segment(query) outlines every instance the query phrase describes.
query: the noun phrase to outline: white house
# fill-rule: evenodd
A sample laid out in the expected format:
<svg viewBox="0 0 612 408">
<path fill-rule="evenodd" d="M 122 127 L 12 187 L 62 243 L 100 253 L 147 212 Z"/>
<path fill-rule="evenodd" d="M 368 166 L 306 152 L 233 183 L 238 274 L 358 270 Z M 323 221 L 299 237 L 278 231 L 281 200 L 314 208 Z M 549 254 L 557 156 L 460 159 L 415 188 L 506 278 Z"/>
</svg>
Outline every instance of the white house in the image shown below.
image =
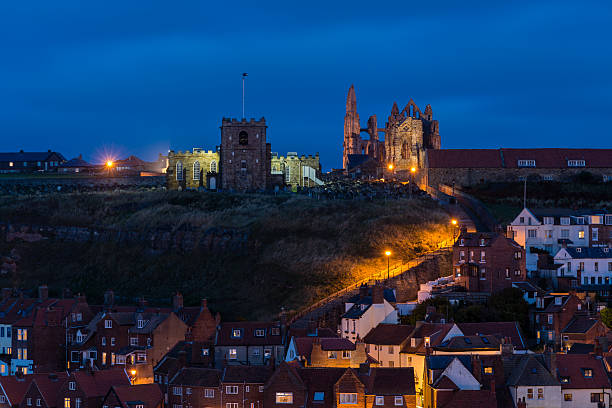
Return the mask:
<svg viewBox="0 0 612 408">
<path fill-rule="evenodd" d="M 561 265 L 557 270 L 557 277 L 571 277 L 580 279 L 579 285 L 604 285 L 609 286 L 612 280 L 612 249 L 605 247 L 569 247 L 567 248 L 561 248 L 554 257 L 555 263 Z"/>
<path fill-rule="evenodd" d="M 526 266 L 528 271 L 537 271 L 538 254 L 530 249 L 532 248 L 546 251 L 551 255 L 555 255 L 563 246 L 589 246 L 590 228 L 589 223 L 592 217 L 588 211 L 554 210 L 530 210 L 525 207 L 508 226 L 508 234 L 512 236 L 517 243 L 525 248 L 527 253 Z"/>
<path fill-rule="evenodd" d="M 389 302 L 395 302 L 395 293 L 390 289 L 385 289 L 381 286 L 377 285 L 369 289 L 365 287 L 360 288 L 360 293 L 345 303 L 345 312 L 342 317 L 339 329 L 342 338 L 346 338 L 354 342 L 365 337 L 370 331 L 384 321 L 392 321 L 397 322 L 397 309 Z"/>
<path fill-rule="evenodd" d="M 598 403 L 603 403 L 603 406 L 610 407 L 612 389 L 610 383 L 603 361 L 600 357 L 590 354 L 557 354 L 553 365 L 556 369 L 557 375 L 562 387 L 562 408 L 598 407 Z"/>
<path fill-rule="evenodd" d="M 508 373 L 507 386 L 515 406 L 517 406 L 517 402 L 524 399 L 526 403 L 527 408 L 557 408 L 561 406 L 561 384 L 547 368 L 540 357 L 530 354 L 514 355 L 506 357 L 504 363 L 504 367 L 513 367 L 512 371 Z"/>
</svg>

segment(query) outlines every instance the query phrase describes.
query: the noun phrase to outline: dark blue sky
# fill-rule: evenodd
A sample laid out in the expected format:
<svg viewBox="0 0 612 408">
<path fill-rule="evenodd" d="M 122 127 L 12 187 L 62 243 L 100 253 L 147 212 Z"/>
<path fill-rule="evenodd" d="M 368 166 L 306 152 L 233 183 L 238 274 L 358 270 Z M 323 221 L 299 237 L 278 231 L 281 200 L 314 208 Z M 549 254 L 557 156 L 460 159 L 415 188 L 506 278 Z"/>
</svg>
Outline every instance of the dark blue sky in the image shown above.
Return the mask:
<svg viewBox="0 0 612 408">
<path fill-rule="evenodd" d="M 106 151 L 123 157 L 131 153 L 150 160 L 159 152 L 203 147 L 213 149 L 218 143 L 221 117 L 241 115 L 241 72 L 248 72 L 246 116 L 265 116 L 269 125 L 268 139 L 274 152 L 320 153 L 324 168 L 340 167 L 346 91 L 352 82 L 356 87 L 358 108 L 364 128 L 369 114 L 377 114 L 381 128 L 394 101 L 403 106 L 412 97 L 421 108 L 430 103 L 439 122 L 443 147 L 612 147 L 612 1 L 570 1 L 484 2 L 471 1 L 403 2 L 312 1 L 308 2 L 116 1 L 1 1 L 0 5 L 0 131 L 2 151 L 57 149 L 69 158 L 82 153 L 86 159 L 98 162 Z"/>
</svg>

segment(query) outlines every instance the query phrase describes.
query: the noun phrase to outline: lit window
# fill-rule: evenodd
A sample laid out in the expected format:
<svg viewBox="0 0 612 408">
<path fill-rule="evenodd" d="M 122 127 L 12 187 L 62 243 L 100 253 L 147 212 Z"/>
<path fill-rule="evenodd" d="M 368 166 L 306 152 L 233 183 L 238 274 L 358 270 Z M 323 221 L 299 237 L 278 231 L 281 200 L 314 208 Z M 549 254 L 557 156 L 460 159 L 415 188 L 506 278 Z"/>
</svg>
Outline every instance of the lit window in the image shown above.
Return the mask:
<svg viewBox="0 0 612 408">
<path fill-rule="evenodd" d="M 488 367 L 484 367 L 484 373 L 487 374 L 493 374 L 493 367 L 487 366 Z"/>
<path fill-rule="evenodd" d="M 105 328 L 112 328 L 112 320 L 105 320 Z"/>
<path fill-rule="evenodd" d="M 592 369 L 588 368 L 583 368 L 582 370 L 585 378 L 592 378 L 593 374 L 593 373 Z"/>
<path fill-rule="evenodd" d="M 544 399 L 544 395 L 543 390 L 542 388 L 538 388 L 538 399 L 541 400 L 539 399 Z"/>
<path fill-rule="evenodd" d="M 336 359 L 337 357 L 337 352 L 335 351 L 328 351 L 328 359 Z"/>
<path fill-rule="evenodd" d="M 292 404 L 293 402 L 293 393 L 291 392 L 277 392 L 276 395 L 276 403 L 279 404 Z"/>
<path fill-rule="evenodd" d="M 585 235 L 585 232 L 583 231 L 579 231 L 578 234 L 578 238 L 580 239 L 584 239 Z"/>
<path fill-rule="evenodd" d="M 229 355 L 229 359 L 233 360 L 237 359 L 237 349 L 233 348 L 228 350 Z"/>
<path fill-rule="evenodd" d="M 240 338 L 241 336 L 241 330 L 239 329 L 233 329 L 232 332 L 232 337 L 235 338 Z"/>
<path fill-rule="evenodd" d="M 340 393 L 340 404 L 357 404 L 357 394 L 355 393 Z"/>
<path fill-rule="evenodd" d="M 193 180 L 200 180 L 200 165 L 199 161 L 195 161 L 193 164 Z"/>
<path fill-rule="evenodd" d="M 68 397 L 64 398 L 64 408 L 70 408 L 71 404 L 70 398 L 66 398 Z"/>
<path fill-rule="evenodd" d="M 318 402 L 324 401 L 324 392 L 315 392 L 314 394 L 313 401 L 320 401 Z"/>
</svg>

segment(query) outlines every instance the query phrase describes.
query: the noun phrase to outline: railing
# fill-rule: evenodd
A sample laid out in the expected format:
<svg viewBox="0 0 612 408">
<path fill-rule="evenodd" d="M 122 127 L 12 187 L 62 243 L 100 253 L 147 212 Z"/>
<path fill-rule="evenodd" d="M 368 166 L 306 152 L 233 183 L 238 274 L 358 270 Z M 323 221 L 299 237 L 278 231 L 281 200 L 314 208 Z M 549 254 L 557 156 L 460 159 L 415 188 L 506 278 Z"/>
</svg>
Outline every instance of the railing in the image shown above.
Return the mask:
<svg viewBox="0 0 612 408">
<path fill-rule="evenodd" d="M 288 322 L 291 324 L 317 309 L 357 289 L 362 285 L 367 283 L 373 280 L 386 279 L 386 277 L 392 278 L 402 274 L 421 264 L 426 260 L 431 259 L 435 256 L 449 251 L 452 244 L 452 240 L 445 240 L 437 244 L 437 249 L 429 251 L 418 257 L 407 262 L 392 267 L 388 269 L 386 268 L 361 280 L 330 295 L 318 301 L 296 313 Z"/>
</svg>

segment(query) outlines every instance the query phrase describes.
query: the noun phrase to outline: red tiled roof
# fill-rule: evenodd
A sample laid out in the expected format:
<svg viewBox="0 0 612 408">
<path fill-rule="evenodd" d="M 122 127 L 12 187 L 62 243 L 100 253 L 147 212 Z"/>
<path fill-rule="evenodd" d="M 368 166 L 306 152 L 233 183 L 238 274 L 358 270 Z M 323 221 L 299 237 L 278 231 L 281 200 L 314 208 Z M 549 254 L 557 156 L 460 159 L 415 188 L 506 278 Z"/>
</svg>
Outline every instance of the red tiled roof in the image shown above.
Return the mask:
<svg viewBox="0 0 612 408">
<path fill-rule="evenodd" d="M 399 345 L 409 338 L 414 329 L 415 326 L 395 324 L 379 324 L 366 335 L 363 340 L 365 344 L 388 345 Z"/>
<path fill-rule="evenodd" d="M 153 408 L 162 403 L 163 396 L 160 388 L 158 384 L 152 383 L 154 384 L 129 385 L 113 386 L 112 388 L 121 403 L 123 408 L 130 408 L 127 403 L 130 402 L 138 401 L 142 402 L 145 408 Z"/>
<path fill-rule="evenodd" d="M 513 345 L 516 349 L 525 349 L 524 337 L 517 322 L 482 322 L 478 323 L 457 323 L 457 325 L 463 334 L 467 336 L 477 335 L 475 334 L 494 335 L 502 338 L 505 337 L 509 337 Z"/>
<path fill-rule="evenodd" d="M 416 328 L 411 335 L 410 338 L 420 339 L 419 344 L 415 347 L 411 347 L 411 340 L 404 345 L 401 352 L 410 353 L 424 353 L 426 348 L 425 347 L 424 340 L 425 336 L 430 338 L 430 346 L 433 347 L 438 345 L 444 338 L 453 326 L 453 323 L 425 323 Z"/>
<path fill-rule="evenodd" d="M 496 407 L 497 405 L 496 393 L 488 390 L 458 390 L 456 391 L 450 391 L 438 393 L 438 408 L 463 408 L 486 407 Z"/>
<path fill-rule="evenodd" d="M 556 354 L 556 362 L 558 377 L 563 389 L 581 389 L 610 388 L 610 380 L 607 375 L 602 359 L 590 354 Z M 592 370 L 592 377 L 585 377 L 584 372 L 584 368 Z M 569 382 L 562 382 L 563 377 L 569 377 Z"/>
<path fill-rule="evenodd" d="M 68 376 L 66 373 L 60 372 L 62 373 L 55 373 L 56 377 L 50 378 L 48 374 L 35 375 L 30 387 L 37 387 L 48 407 L 55 407 L 57 404 L 57 400 L 61 386 Z"/>
<path fill-rule="evenodd" d="M 9 405 L 18 405 L 23 398 L 31 382 L 35 376 L 33 375 L 26 375 L 20 379 L 14 376 L 0 376 L 0 384 L 5 393 L 9 403 Z"/>
<path fill-rule="evenodd" d="M 518 160 L 536 160 L 536 168 L 568 168 L 568 160 L 585 160 L 585 168 L 612 168 L 612 149 L 582 149 L 548 148 L 518 149 L 503 148 L 499 149 L 431 149 L 427 151 L 429 168 L 518 168 Z"/>
<path fill-rule="evenodd" d="M 113 385 L 129 385 L 130 381 L 124 369 L 111 369 L 107 370 L 94 371 L 92 374 L 86 371 L 78 371 L 74 372 L 72 377 L 78 384 L 81 389 L 86 395 L 88 398 L 97 397 L 104 397 Z"/>
<path fill-rule="evenodd" d="M 437 389 L 446 389 L 457 390 L 459 389 L 455 383 L 448 377 L 446 375 L 442 375 L 435 383 L 433 387 Z"/>
</svg>

